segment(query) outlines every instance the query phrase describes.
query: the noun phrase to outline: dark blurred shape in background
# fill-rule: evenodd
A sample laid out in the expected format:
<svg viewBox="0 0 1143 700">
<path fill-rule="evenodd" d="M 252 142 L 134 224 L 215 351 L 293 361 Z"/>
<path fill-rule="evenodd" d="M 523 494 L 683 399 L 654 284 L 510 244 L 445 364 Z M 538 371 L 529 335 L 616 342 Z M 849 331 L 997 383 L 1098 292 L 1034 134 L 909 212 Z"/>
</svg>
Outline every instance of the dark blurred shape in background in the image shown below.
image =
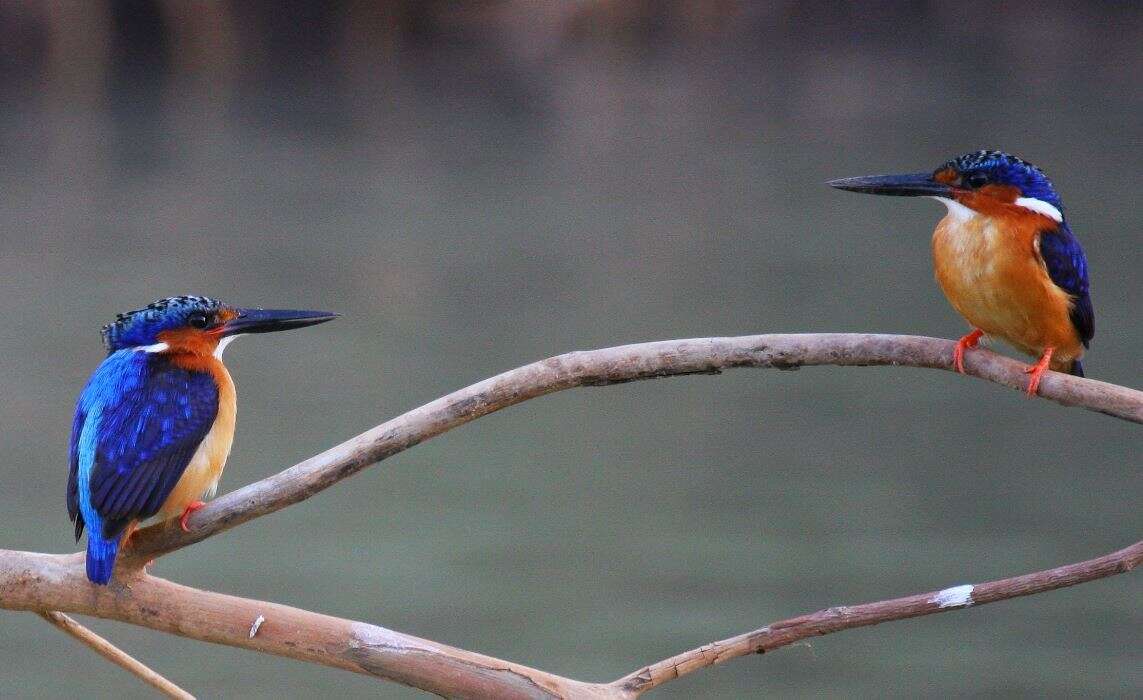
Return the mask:
<svg viewBox="0 0 1143 700">
<path fill-rule="evenodd" d="M 1054 180 L 1089 256 L 1099 326 L 1086 366 L 1091 377 L 1138 386 L 1143 292 L 1138 181 L 1143 130 L 1143 5 L 1135 3 L 650 2 L 82 2 L 0 2 L 0 484 L 1 547 L 72 550 L 63 495 L 72 400 L 101 355 L 97 329 L 116 313 L 173 293 L 205 293 L 239 303 L 336 309 L 344 321 L 281 346 L 249 338 L 228 352 L 243 404 L 223 491 L 253 481 L 445 392 L 547 354 L 641 340 L 778 331 L 884 331 L 959 337 L 964 328 L 932 282 L 927 239 L 942 209 L 844 196 L 821 184 L 832 177 L 930 168 L 966 150 L 1000 146 L 1043 167 Z M 311 500 L 159 561 L 157 573 L 187 583 L 354 617 L 583 679 L 613 679 L 648 661 L 801 612 L 1024 572 L 1108 552 L 1139 536 L 1139 436 L 1130 426 L 943 373 L 882 369 L 820 369 L 792 373 L 741 372 L 562 394 L 506 411 L 426 444 Z M 994 607 L 826 638 L 805 649 L 730 664 L 668 687 L 663 697 L 1033 695 L 1139 695 L 1139 577 L 1122 578 Z M 203 697 L 418 696 L 346 674 L 95 621 L 96 629 Z M 136 682 L 32 617 L 8 614 L 0 640 L 0 696 L 144 697 Z"/>
</svg>

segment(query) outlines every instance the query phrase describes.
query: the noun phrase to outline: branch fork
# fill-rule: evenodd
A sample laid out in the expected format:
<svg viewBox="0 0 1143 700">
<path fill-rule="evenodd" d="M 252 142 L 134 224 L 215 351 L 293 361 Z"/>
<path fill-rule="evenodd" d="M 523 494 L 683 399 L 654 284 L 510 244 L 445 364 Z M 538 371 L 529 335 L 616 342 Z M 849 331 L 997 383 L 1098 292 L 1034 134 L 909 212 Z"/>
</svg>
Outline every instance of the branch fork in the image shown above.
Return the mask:
<svg viewBox="0 0 1143 700">
<path fill-rule="evenodd" d="M 1096 559 L 997 581 L 955 586 L 903 598 L 825 609 L 712 643 L 647 666 L 610 683 L 583 682 L 359 622 L 270 603 L 189 588 L 146 573 L 143 563 L 310 497 L 369 466 L 491 412 L 560 390 L 692 374 L 714 374 L 737 367 L 788 369 L 818 365 L 855 366 L 889 365 L 953 370 L 954 342 L 927 337 L 866 334 L 786 334 L 663 341 L 568 353 L 510 370 L 416 408 L 284 471 L 221 496 L 188 517 L 186 533 L 172 520 L 137 531 L 120 561 L 111 587 L 93 587 L 84 577 L 83 554 L 54 555 L 0 549 L 0 608 L 34 611 L 174 698 L 190 695 L 59 612 L 73 612 L 122 621 L 199 640 L 255 650 L 374 676 L 451 697 L 546 698 L 632 698 L 671 680 L 741 656 L 769 651 L 813 636 L 1035 594 L 1130 571 L 1143 561 L 1143 541 Z M 1143 391 L 1048 371 L 1038 389 L 1041 398 L 1143 424 Z M 966 357 L 966 374 L 1020 391 L 1025 387 L 1024 364 L 980 348 Z"/>
</svg>

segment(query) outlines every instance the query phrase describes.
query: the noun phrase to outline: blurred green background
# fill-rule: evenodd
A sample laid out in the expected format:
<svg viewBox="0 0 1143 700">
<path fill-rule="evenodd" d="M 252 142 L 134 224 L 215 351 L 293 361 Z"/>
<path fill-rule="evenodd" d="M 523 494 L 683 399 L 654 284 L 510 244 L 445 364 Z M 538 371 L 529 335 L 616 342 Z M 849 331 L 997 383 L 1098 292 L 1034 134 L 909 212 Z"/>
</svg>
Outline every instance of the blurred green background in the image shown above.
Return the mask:
<svg viewBox="0 0 1143 700">
<path fill-rule="evenodd" d="M 410 408 L 500 371 L 563 351 L 666 338 L 796 331 L 880 331 L 958 337 L 965 328 L 932 282 L 928 236 L 944 210 L 934 202 L 858 197 L 823 186 L 830 177 L 927 169 L 965 151 L 998 146 L 1041 165 L 1055 181 L 1090 260 L 1098 322 L 1088 376 L 1139 387 L 1143 286 L 1138 197 L 1143 135 L 1141 4 L 688 2 L 4 2 L 0 7 L 0 477 L 1 547 L 73 552 L 64 503 L 65 451 L 74 397 L 102 355 L 97 329 L 117 313 L 175 293 L 203 293 L 242 304 L 328 308 L 345 314 L 337 323 L 295 334 L 244 339 L 227 353 L 240 393 L 238 432 L 222 490 L 264 477 Z M 562 393 L 495 414 L 400 455 L 310 500 L 160 560 L 155 572 L 180 582 L 355 618 L 585 680 L 611 680 L 653 660 L 803 612 L 1011 575 L 1106 553 L 1140 537 L 1139 428 L 946 373 L 906 369 L 817 368 L 791 373 L 749 370 Z M 766 696 L 1123 696 L 1143 694 L 1141 577 L 1128 576 L 960 613 L 854 631 L 702 672 L 656 693 L 665 698 Z M 419 692 L 349 674 L 91 619 L 92 626 L 201 697 L 419 697 Z M 0 697 L 147 697 L 143 685 L 29 614 L 0 613 Z"/>
</svg>

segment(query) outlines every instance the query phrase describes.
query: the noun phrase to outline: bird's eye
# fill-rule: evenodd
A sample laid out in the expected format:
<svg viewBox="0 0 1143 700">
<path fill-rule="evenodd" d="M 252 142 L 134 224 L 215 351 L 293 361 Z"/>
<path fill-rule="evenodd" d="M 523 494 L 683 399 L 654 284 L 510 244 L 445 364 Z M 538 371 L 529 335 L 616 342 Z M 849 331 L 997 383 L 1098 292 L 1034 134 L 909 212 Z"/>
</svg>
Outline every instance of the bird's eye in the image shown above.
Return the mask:
<svg viewBox="0 0 1143 700">
<path fill-rule="evenodd" d="M 968 188 L 975 189 L 979 188 L 987 184 L 988 180 L 987 174 L 979 173 L 974 173 L 967 175 L 964 179 L 964 183 Z"/>
<path fill-rule="evenodd" d="M 187 322 L 191 327 L 199 329 L 205 329 L 209 324 L 209 320 L 205 314 L 196 313 L 191 315 L 190 315 Z"/>
</svg>

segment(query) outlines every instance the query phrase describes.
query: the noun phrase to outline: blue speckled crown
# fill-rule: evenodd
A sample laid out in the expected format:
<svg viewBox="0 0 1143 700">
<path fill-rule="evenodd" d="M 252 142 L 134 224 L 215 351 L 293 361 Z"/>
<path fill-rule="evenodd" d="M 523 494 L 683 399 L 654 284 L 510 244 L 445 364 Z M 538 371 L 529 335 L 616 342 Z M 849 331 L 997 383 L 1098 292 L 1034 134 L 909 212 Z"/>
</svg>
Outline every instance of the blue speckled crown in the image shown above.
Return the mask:
<svg viewBox="0 0 1143 700">
<path fill-rule="evenodd" d="M 156 343 L 158 333 L 186 325 L 190 314 L 196 312 L 213 313 L 223 306 L 221 302 L 208 297 L 185 295 L 158 300 L 143 308 L 116 315 L 116 321 L 104 326 L 101 331 L 104 343 L 109 352 Z"/>
<path fill-rule="evenodd" d="M 954 158 L 936 170 L 939 171 L 950 168 L 963 175 L 978 173 L 985 174 L 992 183 L 1015 186 L 1019 188 L 1023 196 L 1035 198 L 1053 205 L 1062 212 L 1062 204 L 1049 179 L 1038 167 L 1013 155 L 998 150 L 981 150 Z"/>
</svg>

